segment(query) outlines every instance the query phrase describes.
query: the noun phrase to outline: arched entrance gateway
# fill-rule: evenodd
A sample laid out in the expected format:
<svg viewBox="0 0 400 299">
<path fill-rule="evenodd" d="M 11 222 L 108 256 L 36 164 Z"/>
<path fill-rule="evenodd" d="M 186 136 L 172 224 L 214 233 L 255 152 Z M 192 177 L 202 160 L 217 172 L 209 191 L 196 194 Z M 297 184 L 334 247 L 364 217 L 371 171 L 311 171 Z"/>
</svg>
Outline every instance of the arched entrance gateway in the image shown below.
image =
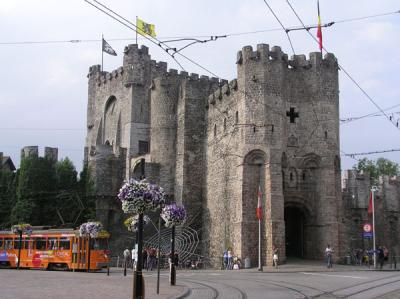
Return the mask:
<svg viewBox="0 0 400 299">
<path fill-rule="evenodd" d="M 294 205 L 287 205 L 284 210 L 285 232 L 285 245 L 287 259 L 288 258 L 294 257 L 299 258 L 305 258 L 306 256 L 305 239 L 306 241 L 306 214 L 302 208 L 298 206 Z"/>
</svg>

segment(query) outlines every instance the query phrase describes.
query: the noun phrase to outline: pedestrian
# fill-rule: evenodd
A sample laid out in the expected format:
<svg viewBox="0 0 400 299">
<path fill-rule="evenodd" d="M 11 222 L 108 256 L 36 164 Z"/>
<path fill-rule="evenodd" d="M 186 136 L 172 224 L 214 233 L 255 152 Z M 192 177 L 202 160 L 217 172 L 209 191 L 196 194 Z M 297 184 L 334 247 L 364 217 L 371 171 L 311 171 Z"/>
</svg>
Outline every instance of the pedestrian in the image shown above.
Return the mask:
<svg viewBox="0 0 400 299">
<path fill-rule="evenodd" d="M 274 245 L 273 247 L 273 266 L 276 268 L 278 268 L 278 250 Z"/>
<path fill-rule="evenodd" d="M 382 270 L 384 263 L 385 256 L 383 247 L 381 245 L 378 249 L 378 260 L 380 265 L 380 269 Z"/>
<path fill-rule="evenodd" d="M 148 270 L 148 262 L 147 260 L 148 256 L 147 252 L 147 248 L 145 248 L 144 250 L 143 248 L 142 255 L 142 260 L 143 258 L 142 262 L 143 262 L 142 268 L 146 268 L 144 269 Z"/>
<path fill-rule="evenodd" d="M 228 259 L 227 270 L 232 270 L 233 268 L 233 255 L 231 250 L 229 248 L 227 254 L 228 255 Z"/>
<path fill-rule="evenodd" d="M 327 268 L 332 268 L 332 255 L 333 251 L 329 244 L 328 244 L 325 250 L 325 255 L 327 264 Z"/>
<path fill-rule="evenodd" d="M 179 261 L 179 254 L 176 252 L 175 251 L 174 257 L 174 261 L 175 267 L 177 267 L 178 269 Z"/>
<path fill-rule="evenodd" d="M 155 266 L 156 258 L 156 250 L 154 248 L 150 248 L 148 252 L 148 258 L 147 256 L 148 262 L 148 267 L 151 272 Z"/>
<path fill-rule="evenodd" d="M 130 250 L 127 248 L 126 248 L 123 253 L 124 263 L 124 268 L 127 268 L 128 266 L 130 254 Z"/>
<path fill-rule="evenodd" d="M 223 253 L 223 263 L 224 269 L 227 269 L 228 261 L 228 253 L 226 249 Z"/>
<path fill-rule="evenodd" d="M 132 265 L 132 269 L 135 269 L 138 258 L 138 256 L 136 246 L 134 247 L 133 248 L 131 252 Z"/>
</svg>

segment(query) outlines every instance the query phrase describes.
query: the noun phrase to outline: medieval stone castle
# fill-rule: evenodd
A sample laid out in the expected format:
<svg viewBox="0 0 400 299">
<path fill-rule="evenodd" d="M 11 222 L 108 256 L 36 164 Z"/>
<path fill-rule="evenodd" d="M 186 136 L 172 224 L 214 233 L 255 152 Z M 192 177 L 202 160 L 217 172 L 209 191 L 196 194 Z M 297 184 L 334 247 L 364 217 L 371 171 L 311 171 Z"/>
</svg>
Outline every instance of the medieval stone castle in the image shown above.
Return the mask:
<svg viewBox="0 0 400 299">
<path fill-rule="evenodd" d="M 125 47 L 123 66 L 111 72 L 103 72 L 98 64 L 89 68 L 88 79 L 87 133 L 84 162 L 89 166 L 96 189 L 98 217 L 112 234 L 115 248 L 124 243 L 127 236 L 122 224 L 124 217 L 115 196 L 124 180 L 140 177 L 141 160 L 145 159 L 145 174 L 147 179 L 163 187 L 171 200 L 184 204 L 189 212 L 191 224 L 198 229 L 201 236 L 200 254 L 213 258 L 220 257 L 224 249 L 229 248 L 241 258 L 250 257 L 254 265 L 258 254 L 258 222 L 255 215 L 259 187 L 262 193 L 263 211 L 262 227 L 263 257 L 265 265 L 271 263 L 273 245 L 277 247 L 282 261 L 288 256 L 322 259 L 327 243 L 334 247 L 336 259 L 344 256 L 347 249 L 361 246 L 362 223 L 367 221 L 366 206 L 368 202 L 369 179 L 360 175 L 350 171 L 343 195 L 341 187 L 339 136 L 339 103 L 338 64 L 334 54 L 311 53 L 308 59 L 303 55 L 296 55 L 291 59 L 279 48 L 261 44 L 255 49 L 248 45 L 236 54 L 237 79 L 228 81 L 168 69 L 166 63 L 151 60 L 147 47 L 133 44 Z M 399 207 L 400 181 L 386 179 L 384 184 L 391 193 L 389 206 L 392 230 L 396 233 L 400 232 Z M 398 246 L 398 241 L 385 246 Z"/>
</svg>

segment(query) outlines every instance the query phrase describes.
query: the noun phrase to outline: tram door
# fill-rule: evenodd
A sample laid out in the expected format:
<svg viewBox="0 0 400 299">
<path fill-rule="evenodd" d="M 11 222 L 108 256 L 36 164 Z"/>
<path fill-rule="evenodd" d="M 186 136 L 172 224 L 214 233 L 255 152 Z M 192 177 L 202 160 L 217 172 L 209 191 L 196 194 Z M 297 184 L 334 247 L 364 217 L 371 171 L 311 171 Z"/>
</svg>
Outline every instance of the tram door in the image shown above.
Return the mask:
<svg viewBox="0 0 400 299">
<path fill-rule="evenodd" d="M 87 259 L 88 241 L 89 239 L 87 238 L 79 237 L 74 240 L 77 242 L 78 246 L 77 258 L 78 268 L 81 269 L 85 269 L 87 264 Z"/>
</svg>

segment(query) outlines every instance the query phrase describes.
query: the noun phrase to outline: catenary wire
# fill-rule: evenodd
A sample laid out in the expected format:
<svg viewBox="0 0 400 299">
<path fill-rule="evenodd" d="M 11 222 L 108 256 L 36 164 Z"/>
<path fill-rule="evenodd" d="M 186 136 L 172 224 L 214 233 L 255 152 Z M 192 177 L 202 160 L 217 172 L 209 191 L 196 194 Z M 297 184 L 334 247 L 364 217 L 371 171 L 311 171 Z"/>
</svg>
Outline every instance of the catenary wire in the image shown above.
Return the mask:
<svg viewBox="0 0 400 299">
<path fill-rule="evenodd" d="M 284 30 L 287 37 L 292 50 L 294 55 L 295 55 L 295 51 L 290 37 L 288 29 L 285 27 L 273 10 L 266 0 L 263 0 L 266 5 L 275 18 L 278 22 L 282 28 Z"/>
<path fill-rule="evenodd" d="M 400 129 L 395 123 L 393 123 L 389 116 L 383 110 L 362 87 L 346 70 L 343 66 L 338 63 L 339 68 L 343 71 L 346 75 L 358 88 L 367 98 L 388 120 L 395 128 Z M 289 1 L 290 0 L 286 0 L 287 3 L 301 24 L 305 27 L 304 23 L 294 8 Z M 315 42 L 319 43 L 319 41 L 307 30 L 306 29 L 307 32 L 312 38 Z M 323 50 L 327 52 L 328 53 L 327 49 L 326 48 L 322 46 Z"/>
<path fill-rule="evenodd" d="M 27 41 L 5 42 L 0 42 L 0 45 L 13 45 L 36 44 L 41 44 L 64 43 L 72 43 L 95 42 L 101 42 L 101 39 L 72 39 L 70 40 L 55 40 L 33 41 Z M 338 24 L 357 21 L 391 15 L 400 14 L 400 10 L 396 11 L 383 13 L 365 16 L 352 18 L 333 21 L 321 25 L 321 27 L 329 27 L 333 25 Z M 273 28 L 269 29 L 265 29 L 252 31 L 239 32 L 227 33 L 220 36 L 222 37 L 230 37 L 263 33 L 270 32 L 278 31 L 283 30 L 280 28 Z M 207 38 L 214 35 L 196 35 L 192 36 L 168 36 L 158 38 L 164 42 L 168 42 L 168 40 L 164 41 L 163 39 L 175 39 L 180 40 L 184 39 Z M 135 38 L 109 38 L 106 40 L 113 41 L 124 41 L 135 40 Z M 293 26 L 286 28 L 290 31 L 293 31 L 301 29 L 305 29 L 302 27 Z M 314 28 L 318 25 L 312 24 L 314 25 L 306 25 L 306 28 Z M 140 37 L 141 40 L 145 38 Z"/>
</svg>

